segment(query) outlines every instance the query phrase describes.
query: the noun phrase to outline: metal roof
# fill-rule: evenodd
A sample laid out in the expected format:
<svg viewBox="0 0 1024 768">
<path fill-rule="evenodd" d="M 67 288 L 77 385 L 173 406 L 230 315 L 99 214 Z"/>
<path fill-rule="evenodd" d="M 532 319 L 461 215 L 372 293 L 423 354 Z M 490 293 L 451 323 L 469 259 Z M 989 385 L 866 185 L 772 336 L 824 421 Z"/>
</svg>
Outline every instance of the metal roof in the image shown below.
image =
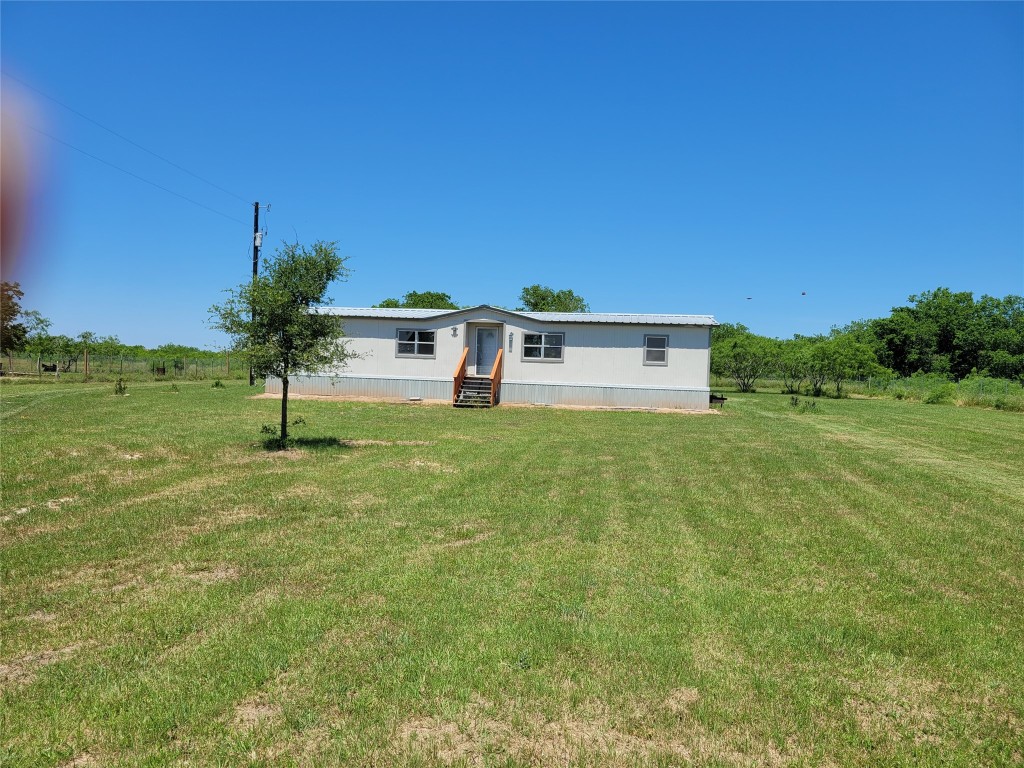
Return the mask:
<svg viewBox="0 0 1024 768">
<path fill-rule="evenodd" d="M 494 311 L 510 315 L 523 317 L 540 322 L 567 323 L 592 323 L 687 326 L 715 326 L 720 324 L 710 315 L 635 313 L 580 313 L 515 311 L 486 305 L 455 310 L 429 309 L 386 308 L 319 307 L 319 312 L 346 317 L 423 320 L 451 316 L 481 310 Z"/>
</svg>

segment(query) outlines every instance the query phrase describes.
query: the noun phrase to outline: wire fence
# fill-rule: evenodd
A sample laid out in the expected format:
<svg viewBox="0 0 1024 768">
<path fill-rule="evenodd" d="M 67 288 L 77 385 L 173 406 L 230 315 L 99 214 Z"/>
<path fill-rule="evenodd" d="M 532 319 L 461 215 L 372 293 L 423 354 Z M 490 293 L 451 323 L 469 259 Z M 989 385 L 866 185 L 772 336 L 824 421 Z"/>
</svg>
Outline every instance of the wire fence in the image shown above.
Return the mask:
<svg viewBox="0 0 1024 768">
<path fill-rule="evenodd" d="M 882 397 L 933 404 L 948 403 L 964 406 L 986 407 L 1012 411 L 1024 411 L 1024 382 L 1007 379 L 984 376 L 970 376 L 955 382 L 940 374 L 923 374 L 904 378 L 882 377 L 870 377 L 860 380 L 848 380 L 843 383 L 842 392 L 844 396 Z M 784 382 L 775 378 L 760 378 L 756 384 L 756 392 L 788 392 Z M 712 390 L 736 390 L 735 381 L 726 377 L 712 376 L 711 384 Z M 822 393 L 829 398 L 835 394 L 835 385 L 830 383 Z M 799 389 L 801 394 L 811 394 L 806 380 Z"/>
<path fill-rule="evenodd" d="M 91 355 L 69 360 L 63 360 L 23 355 L 8 356 L 0 360 L 0 375 L 18 377 L 87 378 L 100 380 L 122 378 L 139 380 L 186 379 L 198 380 L 209 379 L 239 379 L 248 377 L 248 368 L 244 361 L 225 354 L 216 356 L 176 357 L 146 356 L 109 356 Z"/>
</svg>

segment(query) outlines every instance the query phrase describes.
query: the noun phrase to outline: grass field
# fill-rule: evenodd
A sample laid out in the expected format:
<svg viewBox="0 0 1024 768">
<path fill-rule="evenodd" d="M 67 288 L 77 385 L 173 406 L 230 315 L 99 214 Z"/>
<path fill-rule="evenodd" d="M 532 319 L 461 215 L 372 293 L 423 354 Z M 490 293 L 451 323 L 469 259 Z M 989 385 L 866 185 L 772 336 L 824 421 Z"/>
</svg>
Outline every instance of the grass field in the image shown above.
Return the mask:
<svg viewBox="0 0 1024 768">
<path fill-rule="evenodd" d="M 782 395 L 731 395 L 721 416 L 508 408 L 472 412 L 436 406 L 295 401 L 299 448 L 280 455 L 262 449 L 260 426 L 276 422 L 278 401 L 250 398 L 247 386 L 198 383 L 130 385 L 127 397 L 114 397 L 111 384 L 2 385 L 2 646 L 0 660 L 0 763 L 19 766 L 240 765 L 951 765 L 1014 765 L 1024 761 L 1024 421 L 1020 414 L 885 400 L 823 400 L 814 412 L 800 412 Z"/>
</svg>

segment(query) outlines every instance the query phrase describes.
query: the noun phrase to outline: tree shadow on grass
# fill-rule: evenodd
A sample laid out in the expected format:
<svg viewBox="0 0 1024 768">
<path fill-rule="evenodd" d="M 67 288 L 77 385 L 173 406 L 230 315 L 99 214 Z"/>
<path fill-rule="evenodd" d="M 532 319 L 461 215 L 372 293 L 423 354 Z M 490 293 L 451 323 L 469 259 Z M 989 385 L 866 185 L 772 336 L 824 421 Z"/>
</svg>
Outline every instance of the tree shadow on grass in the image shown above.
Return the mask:
<svg viewBox="0 0 1024 768">
<path fill-rule="evenodd" d="M 275 436 L 262 441 L 262 445 L 265 450 L 275 452 L 291 448 L 317 451 L 350 450 L 351 446 L 335 437 L 308 437 L 288 438 L 285 442 Z"/>
</svg>

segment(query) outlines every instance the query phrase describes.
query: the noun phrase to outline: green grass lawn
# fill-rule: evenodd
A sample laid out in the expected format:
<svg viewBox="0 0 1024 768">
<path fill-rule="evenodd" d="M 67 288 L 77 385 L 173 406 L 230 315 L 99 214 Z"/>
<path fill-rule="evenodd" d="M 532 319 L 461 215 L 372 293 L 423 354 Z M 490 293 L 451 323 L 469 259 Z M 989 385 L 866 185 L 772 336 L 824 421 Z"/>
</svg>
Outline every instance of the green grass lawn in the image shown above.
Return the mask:
<svg viewBox="0 0 1024 768">
<path fill-rule="evenodd" d="M 830 400 L 802 414 L 781 395 L 732 395 L 720 416 L 509 408 L 475 411 L 436 406 L 294 401 L 300 448 L 278 455 L 262 449 L 260 426 L 276 422 L 279 405 L 232 381 L 223 390 L 201 383 L 130 385 L 127 397 L 114 397 L 112 384 L 2 385 L 2 648 L 0 652 L 0 764 L 41 766 L 226 765 L 1010 765 L 1024 762 L 1024 423 L 1021 414 L 894 401 Z"/>
</svg>

